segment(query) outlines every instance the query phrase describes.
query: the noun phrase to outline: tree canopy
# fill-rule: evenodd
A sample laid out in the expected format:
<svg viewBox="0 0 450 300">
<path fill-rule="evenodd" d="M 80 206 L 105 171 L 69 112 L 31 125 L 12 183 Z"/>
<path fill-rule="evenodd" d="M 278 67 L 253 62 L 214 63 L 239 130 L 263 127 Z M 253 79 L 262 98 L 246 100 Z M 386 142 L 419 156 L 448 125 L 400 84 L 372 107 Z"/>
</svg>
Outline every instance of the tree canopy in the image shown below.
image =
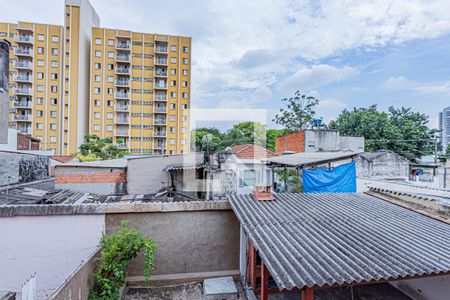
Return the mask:
<svg viewBox="0 0 450 300">
<path fill-rule="evenodd" d="M 84 135 L 84 142 L 79 148 L 80 152 L 77 156 L 83 161 L 91 161 L 100 160 L 115 159 L 123 156 L 121 151 L 113 144 L 111 138 L 100 139 L 97 135 L 94 134 Z"/>
<path fill-rule="evenodd" d="M 372 105 L 367 108 L 355 108 L 351 111 L 345 110 L 341 113 L 335 121 L 330 122 L 329 128 L 339 131 L 342 135 L 357 136 L 365 136 L 365 147 L 366 151 L 374 151 L 382 149 L 391 150 L 408 159 L 414 161 L 420 156 L 433 153 L 434 149 L 434 134 L 436 130 L 428 128 L 429 116 L 417 112 L 413 112 L 411 108 L 407 108 L 403 107 L 399 108 L 389 107 L 387 112 L 378 110 L 377 105 Z"/>
<path fill-rule="evenodd" d="M 273 120 L 275 123 L 281 125 L 286 129 L 290 131 L 295 131 L 307 129 L 311 123 L 315 115 L 315 107 L 319 104 L 319 100 L 314 97 L 302 94 L 298 91 L 296 91 L 293 97 L 287 98 L 280 100 L 285 104 L 286 108 L 280 108 L 280 112 L 276 114 Z"/>
</svg>

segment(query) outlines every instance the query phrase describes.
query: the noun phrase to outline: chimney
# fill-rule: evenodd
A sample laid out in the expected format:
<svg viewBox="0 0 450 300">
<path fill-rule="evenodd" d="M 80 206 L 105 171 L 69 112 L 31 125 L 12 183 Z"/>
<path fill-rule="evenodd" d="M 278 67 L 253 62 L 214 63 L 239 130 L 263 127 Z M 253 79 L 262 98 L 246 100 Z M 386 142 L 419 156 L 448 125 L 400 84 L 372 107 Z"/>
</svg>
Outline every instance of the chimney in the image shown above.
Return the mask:
<svg viewBox="0 0 450 300">
<path fill-rule="evenodd" d="M 271 186 L 259 186 L 255 185 L 254 188 L 252 195 L 256 201 L 270 201 L 275 200 L 271 190 Z"/>
</svg>

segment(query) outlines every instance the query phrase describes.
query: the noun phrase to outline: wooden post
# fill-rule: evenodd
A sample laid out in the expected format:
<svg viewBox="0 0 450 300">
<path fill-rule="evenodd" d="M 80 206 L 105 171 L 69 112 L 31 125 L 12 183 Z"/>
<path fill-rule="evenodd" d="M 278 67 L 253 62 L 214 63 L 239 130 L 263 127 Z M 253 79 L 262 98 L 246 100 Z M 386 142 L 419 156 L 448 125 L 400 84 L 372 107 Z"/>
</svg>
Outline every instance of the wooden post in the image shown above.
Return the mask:
<svg viewBox="0 0 450 300">
<path fill-rule="evenodd" d="M 248 264 L 247 273 L 248 281 L 253 289 L 254 291 L 256 288 L 256 250 L 250 240 L 249 239 L 247 248 L 248 250 Z"/>
<path fill-rule="evenodd" d="M 313 300 L 313 289 L 308 287 L 305 287 L 301 289 L 301 300 Z"/>
<path fill-rule="evenodd" d="M 267 268 L 263 262 L 261 265 L 261 283 L 260 300 L 268 300 L 268 283 L 269 273 Z"/>
<path fill-rule="evenodd" d="M 285 193 L 288 192 L 287 181 L 287 169 L 285 165 L 284 170 L 284 191 Z"/>
</svg>

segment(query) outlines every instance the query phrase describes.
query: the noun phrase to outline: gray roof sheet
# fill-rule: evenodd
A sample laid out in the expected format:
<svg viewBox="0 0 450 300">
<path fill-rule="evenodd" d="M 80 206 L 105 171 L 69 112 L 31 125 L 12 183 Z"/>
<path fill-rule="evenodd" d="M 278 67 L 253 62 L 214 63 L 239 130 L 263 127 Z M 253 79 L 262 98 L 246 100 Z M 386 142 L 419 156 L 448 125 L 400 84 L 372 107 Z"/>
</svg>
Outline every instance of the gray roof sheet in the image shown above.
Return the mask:
<svg viewBox="0 0 450 300">
<path fill-rule="evenodd" d="M 314 164 L 325 163 L 329 161 L 333 161 L 337 160 L 350 158 L 358 153 L 353 152 L 350 151 L 346 152 L 309 152 L 290 154 L 283 155 L 264 159 L 262 160 L 264 161 L 275 164 L 295 166 L 311 165 Z"/>
<path fill-rule="evenodd" d="M 233 195 L 229 197 L 232 208 L 255 246 L 279 288 L 284 289 L 300 288 L 304 287 L 340 285 L 383 280 L 390 280 L 408 277 L 446 273 L 450 271 L 450 225 L 446 224 L 365 194 L 341 194 L 277 194 L 274 201 L 255 201 L 251 195 Z"/>
</svg>

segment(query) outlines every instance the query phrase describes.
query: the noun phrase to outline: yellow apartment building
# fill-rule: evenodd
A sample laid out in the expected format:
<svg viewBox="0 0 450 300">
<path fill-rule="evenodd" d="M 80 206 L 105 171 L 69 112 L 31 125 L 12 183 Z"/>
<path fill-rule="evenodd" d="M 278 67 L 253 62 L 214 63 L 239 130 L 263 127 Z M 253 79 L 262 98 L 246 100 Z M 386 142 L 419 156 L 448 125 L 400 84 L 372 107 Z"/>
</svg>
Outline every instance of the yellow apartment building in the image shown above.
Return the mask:
<svg viewBox="0 0 450 300">
<path fill-rule="evenodd" d="M 191 57 L 191 38 L 185 37 L 133 32 L 122 30 L 100 28 L 100 19 L 88 0 L 65 0 L 64 26 L 22 22 L 14 23 L 0 23 L 0 37 L 11 42 L 10 83 L 10 125 L 41 139 L 42 150 L 52 150 L 57 154 L 69 154 L 77 152 L 85 134 L 91 133 L 103 137 L 111 137 L 118 147 L 133 153 L 174 154 L 188 151 L 190 142 L 189 127 Z"/>
<path fill-rule="evenodd" d="M 62 84 L 62 74 L 63 36 L 63 26 L 22 22 L 15 23 L 0 23 L 0 37 L 11 42 L 10 55 L 10 86 L 9 90 L 10 100 L 10 117 L 9 121 L 10 127 L 16 128 L 21 132 L 30 134 L 40 139 L 44 149 L 57 151 L 60 140 L 59 134 L 62 117 L 61 112 Z"/>
<path fill-rule="evenodd" d="M 191 59 L 191 39 L 186 37 L 162 35 L 101 28 L 92 28 L 90 117 L 90 133 L 95 134 L 103 138 L 111 137 L 117 146 L 132 153 L 148 154 L 173 154 L 187 152 L 189 148 L 190 69 Z"/>
</svg>

